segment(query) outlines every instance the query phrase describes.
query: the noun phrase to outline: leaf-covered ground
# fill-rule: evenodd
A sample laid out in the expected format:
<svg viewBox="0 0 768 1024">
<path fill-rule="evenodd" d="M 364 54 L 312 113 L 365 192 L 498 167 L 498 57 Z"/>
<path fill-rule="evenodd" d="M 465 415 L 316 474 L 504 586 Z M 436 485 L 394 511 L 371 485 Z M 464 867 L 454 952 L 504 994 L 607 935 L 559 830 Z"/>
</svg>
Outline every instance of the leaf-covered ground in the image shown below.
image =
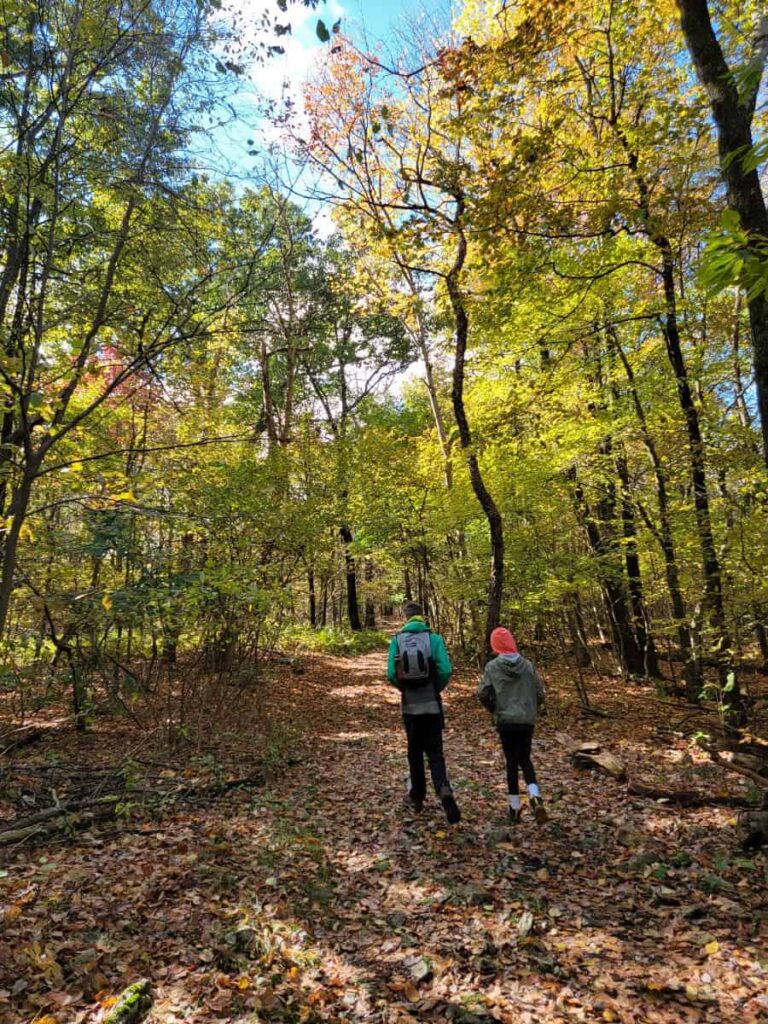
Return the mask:
<svg viewBox="0 0 768 1024">
<path fill-rule="evenodd" d="M 718 807 L 684 809 L 627 795 L 626 785 L 570 766 L 569 741 L 597 738 L 626 763 L 631 780 L 653 786 L 719 792 L 733 783 L 699 757 L 688 736 L 687 711 L 659 703 L 650 689 L 595 682 L 594 699 L 610 716 L 599 720 L 580 719 L 567 673 L 545 672 L 552 699 L 538 729 L 534 756 L 551 813 L 551 822 L 539 830 L 529 815 L 512 833 L 506 825 L 502 757 L 468 674 L 448 690 L 446 750 L 464 821 L 451 829 L 433 798 L 418 817 L 401 804 L 406 772 L 397 695 L 383 684 L 384 655 L 378 652 L 353 659 L 310 659 L 302 676 L 285 667 L 269 685 L 268 707 L 273 723 L 271 769 L 265 786 L 231 791 L 217 799 L 172 805 L 151 821 L 137 815 L 40 845 L 4 849 L 0 886 L 0 1018 L 4 1022 L 97 1022 L 122 988 L 141 977 L 150 979 L 155 999 L 151 1022 L 186 1021 L 532 1022 L 569 1021 L 756 1021 L 768 1019 L 768 960 L 765 856 L 741 854 L 734 810 Z M 230 746 L 232 773 L 248 775 L 249 697 L 232 695 L 241 730 Z M 106 732 L 57 753 L 72 759 L 118 757 L 125 745 Z"/>
</svg>

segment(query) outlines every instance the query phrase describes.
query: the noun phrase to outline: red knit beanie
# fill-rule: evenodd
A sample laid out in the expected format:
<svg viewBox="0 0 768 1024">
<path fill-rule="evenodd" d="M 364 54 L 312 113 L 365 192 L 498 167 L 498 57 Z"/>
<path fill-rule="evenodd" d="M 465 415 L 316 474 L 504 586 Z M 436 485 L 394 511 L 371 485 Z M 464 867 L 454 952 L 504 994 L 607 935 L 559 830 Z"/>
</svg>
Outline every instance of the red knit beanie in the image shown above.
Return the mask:
<svg viewBox="0 0 768 1024">
<path fill-rule="evenodd" d="M 518 653 L 517 645 L 514 637 L 507 628 L 499 627 L 492 631 L 490 638 L 490 645 L 493 651 L 498 654 L 514 654 Z"/>
</svg>

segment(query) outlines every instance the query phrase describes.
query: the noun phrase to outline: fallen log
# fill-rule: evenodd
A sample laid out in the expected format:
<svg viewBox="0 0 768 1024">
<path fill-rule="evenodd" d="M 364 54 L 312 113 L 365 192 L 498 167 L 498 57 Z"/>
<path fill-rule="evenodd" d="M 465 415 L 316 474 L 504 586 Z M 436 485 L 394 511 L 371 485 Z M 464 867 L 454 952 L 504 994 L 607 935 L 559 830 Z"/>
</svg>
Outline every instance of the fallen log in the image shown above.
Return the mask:
<svg viewBox="0 0 768 1024">
<path fill-rule="evenodd" d="M 227 792 L 238 787 L 264 784 L 264 775 L 259 773 L 250 776 L 194 786 L 185 786 L 175 790 L 133 790 L 128 794 L 109 794 L 95 798 L 61 803 L 20 819 L 15 819 L 0 827 L 0 847 L 38 835 L 45 837 L 64 827 L 82 827 L 113 818 L 121 801 L 145 797 L 152 806 L 156 807 L 166 801 L 210 796 Z"/>
<path fill-rule="evenodd" d="M 46 823 L 41 823 L 22 828 L 8 830 L 0 833 L 0 846 L 5 846 L 37 836 L 44 838 L 52 835 L 66 826 L 89 827 L 96 823 L 113 819 L 116 813 L 114 805 L 98 810 L 82 812 L 73 817 L 68 818 L 63 815 Z"/>
<path fill-rule="evenodd" d="M 664 790 L 646 786 L 636 783 L 629 783 L 627 787 L 628 794 L 654 800 L 663 800 L 676 805 L 689 807 L 704 806 L 724 806 L 750 809 L 754 808 L 754 803 L 743 797 L 731 796 L 723 794 L 702 794 L 692 790 Z"/>
<path fill-rule="evenodd" d="M 0 847 L 36 835 L 48 835 L 66 825 L 76 825 L 80 827 L 98 820 L 104 820 L 114 817 L 116 807 L 120 798 L 112 794 L 98 799 L 74 801 L 58 805 L 6 824 L 0 831 Z"/>
<path fill-rule="evenodd" d="M 19 749 L 38 741 L 43 735 L 43 730 L 37 727 L 31 726 L 27 726 L 11 731 L 0 738 L 0 756 L 5 756 Z"/>
</svg>

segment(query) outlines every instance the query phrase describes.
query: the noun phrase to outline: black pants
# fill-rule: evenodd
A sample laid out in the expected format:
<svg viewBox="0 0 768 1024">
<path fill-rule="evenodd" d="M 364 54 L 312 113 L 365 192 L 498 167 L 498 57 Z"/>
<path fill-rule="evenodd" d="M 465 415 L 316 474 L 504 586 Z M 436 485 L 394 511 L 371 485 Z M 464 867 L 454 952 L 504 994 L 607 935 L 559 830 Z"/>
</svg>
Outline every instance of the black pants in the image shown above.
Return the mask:
<svg viewBox="0 0 768 1024">
<path fill-rule="evenodd" d="M 408 743 L 408 758 L 410 777 L 411 794 L 416 799 L 423 800 L 426 795 L 426 780 L 424 762 L 425 754 L 428 761 L 432 780 L 435 790 L 439 794 L 443 786 L 449 786 L 443 750 L 442 733 L 442 716 L 438 714 L 423 714 L 421 715 L 404 715 L 403 719 Z"/>
<path fill-rule="evenodd" d="M 531 759 L 531 748 L 534 729 L 533 725 L 507 726 L 498 730 L 506 762 L 508 792 L 515 795 L 519 793 L 519 784 L 518 773 L 521 768 L 527 785 L 537 782 L 534 768 Z"/>
</svg>

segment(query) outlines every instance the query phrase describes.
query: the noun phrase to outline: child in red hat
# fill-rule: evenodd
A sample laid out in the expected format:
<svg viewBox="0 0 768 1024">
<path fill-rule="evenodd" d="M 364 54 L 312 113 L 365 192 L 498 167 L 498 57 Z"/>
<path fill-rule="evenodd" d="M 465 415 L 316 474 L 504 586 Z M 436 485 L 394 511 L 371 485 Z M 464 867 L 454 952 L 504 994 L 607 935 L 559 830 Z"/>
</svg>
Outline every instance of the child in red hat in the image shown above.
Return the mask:
<svg viewBox="0 0 768 1024">
<path fill-rule="evenodd" d="M 497 656 L 488 662 L 477 692 L 478 699 L 493 715 L 493 721 L 499 735 L 506 762 L 508 790 L 509 816 L 513 824 L 519 822 L 522 812 L 518 773 L 522 770 L 527 788 L 530 806 L 539 825 L 545 823 L 548 817 L 540 792 L 531 758 L 531 746 L 538 710 L 545 700 L 544 688 L 534 666 L 519 653 L 515 639 L 507 629 L 500 627 L 493 630 L 490 637 L 490 646 Z"/>
</svg>

